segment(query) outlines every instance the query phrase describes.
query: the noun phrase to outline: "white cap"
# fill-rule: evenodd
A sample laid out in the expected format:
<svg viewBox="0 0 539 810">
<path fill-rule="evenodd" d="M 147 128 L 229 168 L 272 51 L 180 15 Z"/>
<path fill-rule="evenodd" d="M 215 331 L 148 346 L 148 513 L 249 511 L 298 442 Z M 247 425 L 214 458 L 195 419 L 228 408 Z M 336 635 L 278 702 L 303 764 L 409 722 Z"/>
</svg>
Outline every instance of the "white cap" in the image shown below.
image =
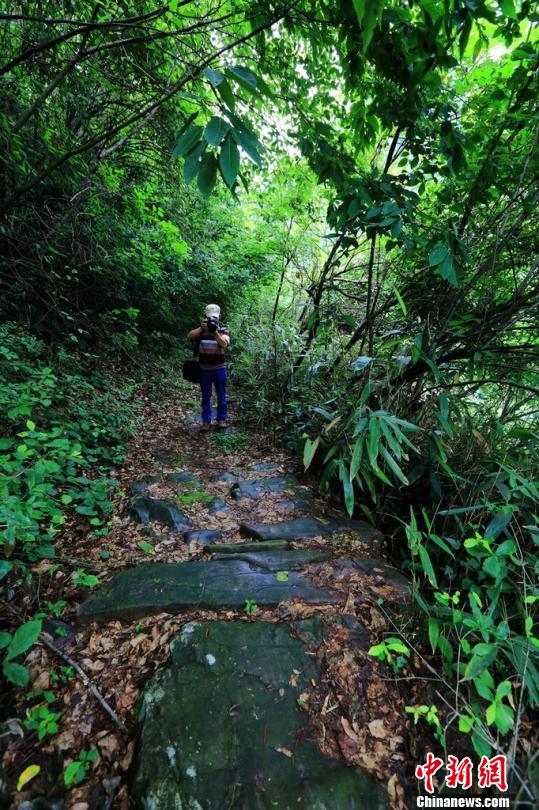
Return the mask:
<svg viewBox="0 0 539 810">
<path fill-rule="evenodd" d="M 220 311 L 221 311 L 219 306 L 215 304 L 208 304 L 205 309 L 205 315 L 208 317 L 213 317 L 220 318 Z"/>
</svg>

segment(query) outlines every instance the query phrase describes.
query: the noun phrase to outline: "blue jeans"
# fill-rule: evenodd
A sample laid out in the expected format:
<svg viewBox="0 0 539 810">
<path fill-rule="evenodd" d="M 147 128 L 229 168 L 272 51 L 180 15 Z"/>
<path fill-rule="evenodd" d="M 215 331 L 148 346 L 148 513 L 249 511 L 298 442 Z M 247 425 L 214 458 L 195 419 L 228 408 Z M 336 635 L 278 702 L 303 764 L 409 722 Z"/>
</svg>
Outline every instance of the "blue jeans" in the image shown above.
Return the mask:
<svg viewBox="0 0 539 810">
<path fill-rule="evenodd" d="M 218 421 L 226 421 L 227 417 L 227 404 L 226 391 L 227 371 L 226 367 L 214 370 L 201 370 L 200 381 L 202 396 L 202 419 L 203 423 L 210 423 L 212 418 L 211 402 L 212 390 L 214 384 L 218 402 L 218 410 L 217 417 Z"/>
</svg>

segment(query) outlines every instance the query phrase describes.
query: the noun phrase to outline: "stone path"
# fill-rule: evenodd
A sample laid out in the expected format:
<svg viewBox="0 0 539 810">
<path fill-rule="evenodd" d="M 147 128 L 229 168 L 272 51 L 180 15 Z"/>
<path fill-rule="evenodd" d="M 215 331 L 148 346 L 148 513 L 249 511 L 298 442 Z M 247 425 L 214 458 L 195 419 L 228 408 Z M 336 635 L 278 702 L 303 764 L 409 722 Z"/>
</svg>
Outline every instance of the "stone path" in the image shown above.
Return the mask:
<svg viewBox="0 0 539 810">
<path fill-rule="evenodd" d="M 301 695 L 320 674 L 303 643 L 292 634 L 301 630 L 301 622 L 290 624 L 227 622 L 220 621 L 209 624 L 191 623 L 184 626 L 171 647 L 171 665 L 158 671 L 147 687 L 141 712 L 144 717 L 132 793 L 143 808 L 236 808 L 243 810 L 262 808 L 316 810 L 379 809 L 387 807 L 385 791 L 374 779 L 357 769 L 345 767 L 321 753 L 316 741 L 309 737 L 305 716 L 301 709 Z M 320 641 L 321 629 L 319 620 L 311 623 L 310 630 Z"/>
<path fill-rule="evenodd" d="M 183 562 L 157 561 L 124 569 L 96 591 L 79 607 L 78 622 L 130 621 L 156 613 L 190 613 L 205 609 L 233 612 L 229 621 L 189 622 L 171 644 L 171 664 L 159 670 L 147 686 L 140 714 L 140 742 L 131 790 L 140 808 L 167 810 L 171 808 L 266 808 L 322 810 L 388 807 L 385 790 L 370 774 L 323 754 L 303 707 L 315 693 L 322 675 L 315 653 L 324 636 L 323 620 L 357 625 L 355 618 L 346 615 L 350 584 L 361 582 L 363 593 L 381 595 L 386 600 L 406 598 L 406 583 L 397 572 L 373 554 L 383 536 L 369 524 L 321 510 L 314 493 L 293 474 L 270 461 L 237 470 L 174 469 L 174 454 L 165 449 L 153 454 L 163 467 L 162 472 L 130 483 L 129 517 L 160 542 L 155 549 L 186 548 L 189 559 Z M 288 605 L 292 614 L 297 604 L 322 611 L 307 623 L 282 619 L 282 608 Z M 358 624 L 351 642 L 366 650 L 369 644 L 368 632 Z M 335 556 L 335 538 L 343 537 L 355 551 Z M 273 620 L 258 621 L 255 613 L 262 608 L 278 609 Z M 277 520 L 263 520 L 268 514 Z"/>
</svg>

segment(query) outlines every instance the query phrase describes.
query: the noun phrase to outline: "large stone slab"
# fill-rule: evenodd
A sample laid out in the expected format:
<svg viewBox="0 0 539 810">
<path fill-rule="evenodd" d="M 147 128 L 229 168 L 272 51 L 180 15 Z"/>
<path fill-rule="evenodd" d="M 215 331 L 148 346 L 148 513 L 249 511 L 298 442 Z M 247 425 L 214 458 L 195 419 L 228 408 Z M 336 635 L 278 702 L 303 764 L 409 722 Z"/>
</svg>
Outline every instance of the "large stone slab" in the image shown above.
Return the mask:
<svg viewBox="0 0 539 810">
<path fill-rule="evenodd" d="M 324 561 L 329 558 L 329 554 L 321 552 L 311 551 L 279 550 L 257 551 L 239 551 L 234 554 L 226 553 L 223 555 L 218 554 L 214 556 L 214 560 L 225 559 L 229 559 L 242 560 L 253 564 L 259 569 L 276 572 L 295 570 L 300 570 L 311 564 Z"/>
<path fill-rule="evenodd" d="M 351 520 L 335 516 L 320 518 L 309 516 L 272 524 L 240 523 L 240 531 L 245 536 L 254 538 L 260 541 L 272 539 L 284 539 L 292 541 L 296 541 L 318 536 L 324 536 L 341 531 L 353 532 L 358 535 L 358 539 L 368 542 L 380 539 L 384 536 L 377 530 L 365 522 L 357 520 Z"/>
<path fill-rule="evenodd" d="M 287 550 L 291 547 L 289 542 L 284 540 L 270 540 L 263 543 L 258 542 L 248 543 L 232 543 L 228 544 L 214 543 L 208 542 L 203 550 L 207 553 L 222 554 L 233 554 L 251 552 L 259 554 L 264 553 L 268 550 Z M 188 534 L 202 534 L 199 532 L 192 532 Z M 205 532 L 206 535 L 211 532 Z"/>
<path fill-rule="evenodd" d="M 192 524 L 189 518 L 173 504 L 167 501 L 148 497 L 138 497 L 133 500 L 130 505 L 130 513 L 139 523 L 146 524 L 156 521 L 166 525 L 175 532 L 183 532 L 190 528 Z"/>
<path fill-rule="evenodd" d="M 232 486 L 230 493 L 235 499 L 255 499 L 269 493 L 278 492 L 283 492 L 287 490 L 294 489 L 298 484 L 298 480 L 293 474 L 283 476 L 279 476 L 239 481 Z"/>
<path fill-rule="evenodd" d="M 153 810 L 271 810 L 385 810 L 388 806 L 385 789 L 364 772 L 341 764 L 323 755 L 309 732 L 307 717 L 298 706 L 298 697 L 321 677 L 301 641 L 293 637 L 287 625 L 261 622 L 221 622 L 187 624 L 171 644 L 171 665 L 156 672 L 145 691 L 140 713 L 141 733 L 131 790 L 138 807 Z"/>
<path fill-rule="evenodd" d="M 298 571 L 321 558 L 317 552 L 284 552 L 270 552 L 264 555 L 253 554 L 234 559 L 231 555 L 223 555 L 223 559 L 197 562 L 175 563 L 149 563 L 122 571 L 95 592 L 80 606 L 77 616 L 79 622 L 85 623 L 93 621 L 128 620 L 160 612 L 174 613 L 193 608 L 218 608 L 222 607 L 243 608 L 247 599 L 253 600 L 260 606 L 271 606 L 297 598 L 309 604 L 326 604 L 336 601 L 336 597 L 327 589 L 315 586 L 308 577 Z M 289 571 L 285 579 L 276 575 L 282 571 Z"/>
</svg>

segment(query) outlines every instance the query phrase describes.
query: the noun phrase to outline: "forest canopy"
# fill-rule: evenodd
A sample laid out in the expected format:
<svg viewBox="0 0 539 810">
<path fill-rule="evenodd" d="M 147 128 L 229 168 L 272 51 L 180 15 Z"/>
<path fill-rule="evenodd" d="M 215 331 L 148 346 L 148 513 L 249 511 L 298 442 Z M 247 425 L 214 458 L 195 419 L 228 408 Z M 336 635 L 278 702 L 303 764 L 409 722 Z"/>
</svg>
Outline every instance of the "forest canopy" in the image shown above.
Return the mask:
<svg viewBox="0 0 539 810">
<path fill-rule="evenodd" d="M 478 755 L 508 750 L 524 796 L 529 748 L 527 707 L 539 704 L 539 675 L 532 615 L 537 598 L 537 471 L 539 248 L 539 12 L 528 0 L 293 0 L 270 2 L 175 0 L 161 6 L 142 0 L 66 0 L 46 3 L 12 3 L 0 13 L 2 162 L 0 292 L 0 532 L 6 552 L 0 574 L 54 553 L 54 542 L 69 509 L 89 518 L 97 532 L 106 530 L 110 468 L 122 458 L 132 394 L 141 383 L 140 365 L 157 356 L 166 366 L 183 357 L 186 330 L 198 322 L 204 304 L 217 299 L 233 332 L 250 337 L 233 343 L 231 370 L 248 421 L 286 441 L 324 488 L 338 493 L 347 512 L 385 528 L 388 553 L 413 581 L 415 605 L 410 633 L 454 690 L 446 727 L 456 725 Z M 431 721 L 440 741 L 445 732 Z"/>
</svg>

